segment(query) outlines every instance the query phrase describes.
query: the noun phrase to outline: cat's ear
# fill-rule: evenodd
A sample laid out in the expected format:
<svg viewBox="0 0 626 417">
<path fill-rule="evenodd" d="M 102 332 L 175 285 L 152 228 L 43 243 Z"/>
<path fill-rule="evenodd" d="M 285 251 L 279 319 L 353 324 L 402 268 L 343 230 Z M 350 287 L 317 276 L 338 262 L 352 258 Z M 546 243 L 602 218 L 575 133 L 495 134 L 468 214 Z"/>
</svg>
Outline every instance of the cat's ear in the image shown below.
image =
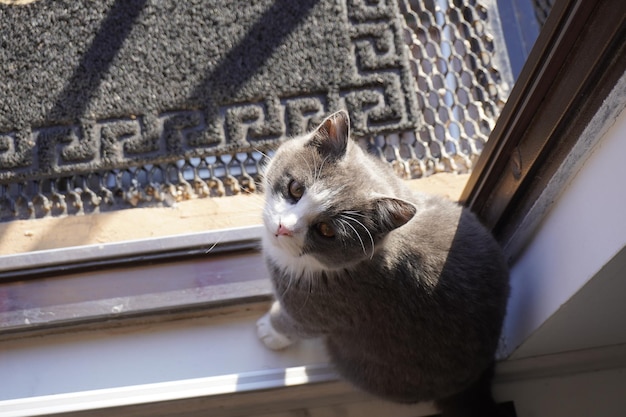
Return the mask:
<svg viewBox="0 0 626 417">
<path fill-rule="evenodd" d="M 377 215 L 376 219 L 379 219 L 381 230 L 383 233 L 387 233 L 397 228 L 402 226 L 411 220 L 416 213 L 417 209 L 413 204 L 404 200 L 388 197 L 381 197 L 376 199 L 375 204 Z"/>
<path fill-rule="evenodd" d="M 349 119 L 348 113 L 344 110 L 340 110 L 326 118 L 313 133 L 312 138 L 308 145 L 317 148 L 321 155 L 333 159 L 340 159 L 345 155 L 350 134 Z"/>
</svg>

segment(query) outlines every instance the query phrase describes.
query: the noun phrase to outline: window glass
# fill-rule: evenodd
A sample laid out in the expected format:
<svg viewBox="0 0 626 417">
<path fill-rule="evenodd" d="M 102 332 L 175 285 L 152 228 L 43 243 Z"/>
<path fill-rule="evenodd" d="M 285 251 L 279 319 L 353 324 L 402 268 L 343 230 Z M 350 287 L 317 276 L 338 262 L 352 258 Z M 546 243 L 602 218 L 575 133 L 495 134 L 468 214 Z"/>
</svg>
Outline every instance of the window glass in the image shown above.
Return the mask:
<svg viewBox="0 0 626 417">
<path fill-rule="evenodd" d="M 532 6 L 530 0 L 477 1 L 435 0 L 389 2 L 382 5 L 354 2 L 304 2 L 260 1 L 247 8 L 210 1 L 172 5 L 166 2 L 110 0 L 99 2 L 71 1 L 35 2 L 28 5 L 0 4 L 0 18 L 10 23 L 1 34 L 0 59 L 7 64 L 0 77 L 4 98 L 0 106 L 0 271 L 2 311 L 10 326 L 33 323 L 32 312 L 66 304 L 96 314 L 115 313 L 108 303 L 121 298 L 143 299 L 153 270 L 148 261 L 167 262 L 194 257 L 207 271 L 218 267 L 222 261 L 213 245 L 236 241 L 242 228 L 253 232 L 239 248 L 247 250 L 241 259 L 235 253 L 227 260 L 261 269 L 257 253 L 263 196 L 260 187 L 263 166 L 281 141 L 312 129 L 326 114 L 343 107 L 350 113 L 353 137 L 365 148 L 385 161 L 414 188 L 458 197 L 488 139 L 550 5 Z M 189 268 L 179 276 L 171 264 L 161 263 L 149 309 L 168 304 L 163 296 L 196 285 L 198 291 L 217 284 L 197 278 Z M 107 289 L 95 283 L 99 279 L 115 282 L 116 278 L 103 278 L 112 265 L 137 268 L 126 285 Z M 179 304 L 210 301 L 182 297 Z M 248 280 L 226 274 L 234 284 Z M 175 288 L 168 288 L 170 277 L 176 277 Z M 55 297 L 45 288 L 55 288 Z"/>
</svg>

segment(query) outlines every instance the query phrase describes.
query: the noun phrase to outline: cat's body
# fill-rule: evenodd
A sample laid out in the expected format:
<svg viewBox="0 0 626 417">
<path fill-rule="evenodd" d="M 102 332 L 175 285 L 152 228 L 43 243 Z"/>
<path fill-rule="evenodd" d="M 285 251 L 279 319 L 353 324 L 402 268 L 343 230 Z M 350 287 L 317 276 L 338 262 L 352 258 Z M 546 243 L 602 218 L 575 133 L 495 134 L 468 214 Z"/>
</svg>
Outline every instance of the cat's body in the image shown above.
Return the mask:
<svg viewBox="0 0 626 417">
<path fill-rule="evenodd" d="M 339 112 L 330 117 L 313 133 L 283 144 L 267 169 L 265 180 L 266 204 L 264 215 L 266 231 L 263 241 L 265 258 L 272 277 L 277 300 L 268 314 L 258 322 L 259 337 L 272 349 L 283 348 L 299 338 L 324 336 L 329 355 L 340 374 L 359 388 L 392 401 L 407 402 L 434 400 L 450 415 L 472 415 L 471 406 L 458 406 L 466 400 L 475 401 L 477 389 L 487 396 L 476 415 L 491 415 L 490 376 L 505 311 L 509 288 L 507 267 L 497 243 L 468 210 L 443 198 L 413 193 L 383 164 L 375 160 L 350 140 L 347 113 Z"/>
</svg>

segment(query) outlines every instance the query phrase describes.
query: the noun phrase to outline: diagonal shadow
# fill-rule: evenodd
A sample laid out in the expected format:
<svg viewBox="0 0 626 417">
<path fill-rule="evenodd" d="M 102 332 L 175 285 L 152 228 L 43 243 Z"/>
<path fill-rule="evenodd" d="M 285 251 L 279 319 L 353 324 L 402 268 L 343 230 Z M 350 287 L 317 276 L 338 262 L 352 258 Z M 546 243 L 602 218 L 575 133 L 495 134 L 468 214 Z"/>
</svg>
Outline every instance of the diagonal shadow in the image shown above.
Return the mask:
<svg viewBox="0 0 626 417">
<path fill-rule="evenodd" d="M 56 99 L 54 106 L 47 114 L 45 120 L 66 121 L 70 122 L 82 117 L 95 91 L 99 86 L 104 76 L 107 72 L 145 5 L 148 0 L 117 0 L 113 5 L 101 25 L 87 52 L 82 57 L 80 62 L 67 82 L 63 90 Z"/>
<path fill-rule="evenodd" d="M 264 64 L 274 51 L 284 40 L 302 21 L 319 0 L 276 0 L 272 5 L 254 24 L 242 40 L 226 54 L 224 58 L 213 68 L 208 68 L 203 80 L 193 91 L 189 99 L 193 101 L 198 101 L 215 112 L 218 104 L 236 94 Z"/>
</svg>

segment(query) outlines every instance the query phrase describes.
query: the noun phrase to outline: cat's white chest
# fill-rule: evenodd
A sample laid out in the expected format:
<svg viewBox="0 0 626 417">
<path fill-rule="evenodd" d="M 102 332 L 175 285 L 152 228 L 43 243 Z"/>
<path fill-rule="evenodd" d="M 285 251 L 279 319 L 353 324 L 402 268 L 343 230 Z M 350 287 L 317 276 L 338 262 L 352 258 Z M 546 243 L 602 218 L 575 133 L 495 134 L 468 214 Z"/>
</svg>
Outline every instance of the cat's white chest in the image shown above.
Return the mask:
<svg viewBox="0 0 626 417">
<path fill-rule="evenodd" d="M 299 277 L 326 270 L 327 268 L 322 264 L 312 255 L 301 253 L 302 248 L 297 243 L 293 241 L 294 237 L 290 236 L 276 236 L 266 231 L 263 238 L 263 249 L 265 256 L 269 258 L 276 266 L 294 276 Z M 292 247 L 294 249 L 285 249 Z M 291 238 L 292 242 L 288 242 Z"/>
</svg>

